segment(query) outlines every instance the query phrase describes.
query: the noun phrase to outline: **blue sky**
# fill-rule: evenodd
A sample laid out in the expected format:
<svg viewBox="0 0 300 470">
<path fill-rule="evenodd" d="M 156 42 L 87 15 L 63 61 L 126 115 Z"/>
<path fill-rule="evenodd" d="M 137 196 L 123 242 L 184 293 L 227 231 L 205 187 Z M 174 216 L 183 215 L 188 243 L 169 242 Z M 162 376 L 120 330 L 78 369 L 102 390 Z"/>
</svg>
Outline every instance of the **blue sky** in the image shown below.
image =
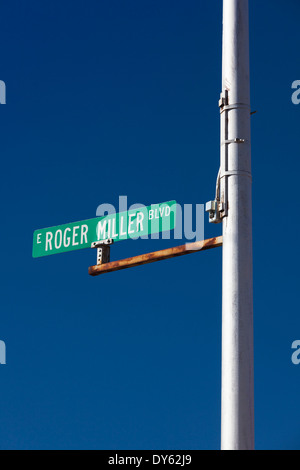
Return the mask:
<svg viewBox="0 0 300 470">
<path fill-rule="evenodd" d="M 1 5 L 1 76 L 7 87 L 7 104 L 0 107 L 2 176 L 0 186 L 2 205 L 1 256 L 1 319 L 0 338 L 7 346 L 7 365 L 0 367 L 0 449 L 218 449 L 220 445 L 221 327 L 221 248 L 91 279 L 87 267 L 95 263 L 95 252 L 89 249 L 37 259 L 31 258 L 33 230 L 94 217 L 101 203 L 118 204 L 119 195 L 127 195 L 129 205 L 138 202 L 146 205 L 175 199 L 180 204 L 203 204 L 213 197 L 219 162 L 219 96 L 221 88 L 222 3 L 200 0 L 85 1 L 9 1 Z M 299 79 L 299 29 L 300 1 L 250 0 L 251 89 L 252 109 L 258 111 L 252 118 L 254 274 L 255 387 L 256 449 L 300 449 L 299 406 L 300 367 L 291 363 L 291 342 L 300 339 L 298 218 L 300 106 L 292 105 L 292 81 Z M 112 247 L 113 260 L 178 244 L 175 240 L 128 240 Z M 209 224 L 205 218 L 205 238 L 221 234 L 221 227 Z"/>
</svg>

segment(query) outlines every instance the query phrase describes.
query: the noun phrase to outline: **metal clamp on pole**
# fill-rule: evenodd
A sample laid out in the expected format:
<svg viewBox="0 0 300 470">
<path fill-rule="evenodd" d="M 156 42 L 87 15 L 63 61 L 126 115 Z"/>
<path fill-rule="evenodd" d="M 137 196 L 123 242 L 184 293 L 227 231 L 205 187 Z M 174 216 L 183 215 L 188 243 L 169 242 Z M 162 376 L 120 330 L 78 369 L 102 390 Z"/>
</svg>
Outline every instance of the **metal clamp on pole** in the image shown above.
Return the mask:
<svg viewBox="0 0 300 470">
<path fill-rule="evenodd" d="M 227 144 L 235 143 L 240 144 L 245 143 L 245 139 L 237 138 L 230 140 L 226 140 L 222 143 Z"/>
<path fill-rule="evenodd" d="M 101 265 L 110 262 L 110 245 L 114 244 L 114 239 L 105 239 L 107 240 L 102 240 L 94 242 L 91 244 L 91 248 L 97 248 L 97 265 Z"/>
<path fill-rule="evenodd" d="M 221 222 L 223 217 L 224 217 L 224 203 L 217 200 L 213 200 L 206 203 L 206 210 L 209 214 L 209 221 L 210 223 L 214 223 L 216 224 Z"/>
<path fill-rule="evenodd" d="M 221 168 L 220 168 L 217 176 L 216 187 L 216 191 L 215 200 L 207 202 L 206 205 L 206 210 L 209 214 L 209 222 L 217 224 L 221 222 L 223 218 L 227 216 L 227 212 L 226 210 L 227 204 L 220 200 L 221 198 L 220 190 L 221 174 Z"/>
</svg>

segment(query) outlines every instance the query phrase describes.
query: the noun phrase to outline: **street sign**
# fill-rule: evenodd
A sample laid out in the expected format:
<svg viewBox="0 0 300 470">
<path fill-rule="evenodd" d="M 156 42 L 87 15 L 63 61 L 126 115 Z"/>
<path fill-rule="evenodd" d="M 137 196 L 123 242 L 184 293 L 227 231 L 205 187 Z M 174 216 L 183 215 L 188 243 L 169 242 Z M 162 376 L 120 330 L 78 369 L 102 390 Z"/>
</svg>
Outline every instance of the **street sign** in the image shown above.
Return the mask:
<svg viewBox="0 0 300 470">
<path fill-rule="evenodd" d="M 32 254 L 34 258 L 41 257 L 86 248 L 91 248 L 91 244 L 96 241 L 112 238 L 115 242 L 132 238 L 136 238 L 174 229 L 176 221 L 176 200 L 144 207 L 138 208 L 116 214 L 116 213 L 105 216 L 43 229 L 35 230 L 33 237 L 33 250 Z"/>
</svg>

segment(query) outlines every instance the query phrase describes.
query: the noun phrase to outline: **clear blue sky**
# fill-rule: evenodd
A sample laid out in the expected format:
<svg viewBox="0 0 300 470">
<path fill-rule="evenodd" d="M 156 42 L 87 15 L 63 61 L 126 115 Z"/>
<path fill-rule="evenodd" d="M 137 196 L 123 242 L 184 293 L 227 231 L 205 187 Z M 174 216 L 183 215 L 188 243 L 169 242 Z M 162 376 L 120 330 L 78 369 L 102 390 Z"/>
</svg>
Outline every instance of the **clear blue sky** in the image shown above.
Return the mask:
<svg viewBox="0 0 300 470">
<path fill-rule="evenodd" d="M 32 236 L 35 229 L 94 217 L 99 203 L 117 204 L 119 195 L 127 195 L 129 204 L 139 202 L 146 205 L 175 199 L 180 203 L 202 204 L 213 197 L 219 162 L 219 95 L 221 91 L 221 65 L 222 1 L 196 0 L 32 1 L 11 1 L 2 3 L 0 36 L 1 50 L 0 78 L 7 84 L 7 105 L 0 108 L 2 177 L 0 186 L 2 203 L 1 256 L 1 318 L 0 339 L 7 343 L 7 366 L 0 366 L 0 449 L 219 449 L 220 443 L 221 314 L 221 249 L 93 278 L 87 275 L 88 266 L 95 263 L 95 251 L 85 250 L 32 260 Z M 291 103 L 291 83 L 299 78 L 299 26 L 300 4 L 298 0 L 251 0 L 251 83 L 252 109 L 259 111 L 252 118 L 252 144 L 254 243 L 255 385 L 256 448 L 261 449 L 300 449 L 299 408 L 300 367 L 291 363 L 291 343 L 300 338 L 299 293 L 299 137 L 300 107 Z M 157 240 L 126 241 L 113 246 L 112 257 L 116 259 L 171 246 L 175 241 Z M 205 220 L 205 238 L 221 234 L 221 227 L 209 225 Z"/>
</svg>

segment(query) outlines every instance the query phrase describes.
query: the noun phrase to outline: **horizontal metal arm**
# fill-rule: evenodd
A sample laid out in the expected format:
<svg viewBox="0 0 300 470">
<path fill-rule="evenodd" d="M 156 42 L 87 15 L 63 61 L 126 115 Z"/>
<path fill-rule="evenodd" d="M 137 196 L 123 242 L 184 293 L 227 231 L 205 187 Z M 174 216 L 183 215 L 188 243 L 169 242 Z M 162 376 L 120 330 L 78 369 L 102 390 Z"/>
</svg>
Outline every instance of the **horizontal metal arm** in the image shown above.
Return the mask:
<svg viewBox="0 0 300 470">
<path fill-rule="evenodd" d="M 134 267 L 162 260 L 206 250 L 213 248 L 222 246 L 222 236 L 212 238 L 183 245 L 162 250 L 140 255 L 134 257 L 93 266 L 89 267 L 89 273 L 91 276 L 95 276 L 109 272 L 117 271 L 123 269 Z"/>
</svg>

